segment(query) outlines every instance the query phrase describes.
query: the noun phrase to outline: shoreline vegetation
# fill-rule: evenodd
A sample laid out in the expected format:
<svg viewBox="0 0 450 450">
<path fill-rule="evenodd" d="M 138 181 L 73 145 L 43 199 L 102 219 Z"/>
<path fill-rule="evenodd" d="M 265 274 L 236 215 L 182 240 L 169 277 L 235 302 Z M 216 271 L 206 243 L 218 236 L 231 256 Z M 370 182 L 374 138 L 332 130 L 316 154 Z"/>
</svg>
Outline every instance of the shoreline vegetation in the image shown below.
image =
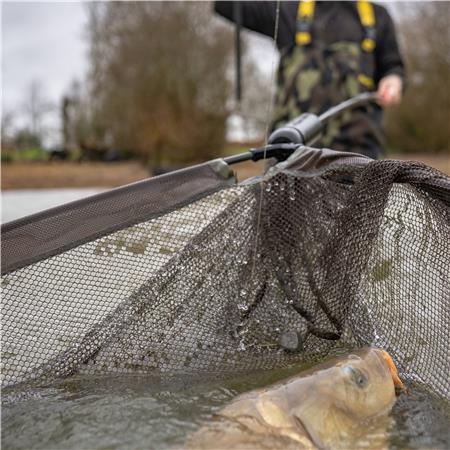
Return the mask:
<svg viewBox="0 0 450 450">
<path fill-rule="evenodd" d="M 97 187 L 116 187 L 148 178 L 151 174 L 145 167 L 134 161 L 108 163 L 104 162 L 58 162 L 23 162 L 3 163 L 1 170 L 1 190 L 23 189 L 66 188 Z M 437 169 L 450 176 L 450 154 L 429 155 L 425 154 L 392 154 L 387 158 L 419 161 Z M 239 181 L 258 175 L 262 172 L 264 165 L 263 161 L 256 163 L 249 161 L 232 166 L 237 176 Z"/>
<path fill-rule="evenodd" d="M 117 187 L 145 179 L 151 176 L 150 172 L 143 166 L 136 162 L 117 162 L 113 163 L 99 162 L 80 163 L 68 162 L 17 162 L 13 163 L 3 163 L 1 170 L 1 190 L 34 189 L 102 187 Z M 250 161 L 236 165 L 234 169 L 239 181 L 260 174 L 263 169 L 263 163 Z"/>
</svg>

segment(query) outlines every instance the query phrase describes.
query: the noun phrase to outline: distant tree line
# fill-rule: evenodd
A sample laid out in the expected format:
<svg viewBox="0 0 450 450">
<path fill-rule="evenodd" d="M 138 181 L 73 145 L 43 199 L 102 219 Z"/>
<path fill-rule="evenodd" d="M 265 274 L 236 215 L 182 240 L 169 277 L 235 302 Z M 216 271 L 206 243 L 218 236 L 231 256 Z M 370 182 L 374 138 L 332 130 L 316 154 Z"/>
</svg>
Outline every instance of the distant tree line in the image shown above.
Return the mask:
<svg viewBox="0 0 450 450">
<path fill-rule="evenodd" d="M 2 110 L 1 132 L 2 150 L 2 158 L 7 160 L 8 154 L 12 150 L 19 151 L 28 151 L 32 150 L 39 153 L 45 139 L 49 133 L 49 129 L 47 121 L 48 115 L 54 111 L 55 105 L 46 97 L 44 88 L 41 82 L 33 79 L 24 92 L 24 100 L 17 110 Z M 18 116 L 22 116 L 22 125 L 17 128 L 16 124 Z"/>
<path fill-rule="evenodd" d="M 224 144 L 228 111 L 227 104 L 230 94 L 230 61 L 232 54 L 232 40 L 230 29 L 211 19 L 210 4 L 182 2 L 98 2 L 89 4 L 89 14 L 90 72 L 85 89 L 75 84 L 66 99 L 65 137 L 81 147 L 113 147 L 130 152 L 144 162 L 157 163 L 164 161 L 179 163 L 201 160 L 217 156 Z"/>
</svg>

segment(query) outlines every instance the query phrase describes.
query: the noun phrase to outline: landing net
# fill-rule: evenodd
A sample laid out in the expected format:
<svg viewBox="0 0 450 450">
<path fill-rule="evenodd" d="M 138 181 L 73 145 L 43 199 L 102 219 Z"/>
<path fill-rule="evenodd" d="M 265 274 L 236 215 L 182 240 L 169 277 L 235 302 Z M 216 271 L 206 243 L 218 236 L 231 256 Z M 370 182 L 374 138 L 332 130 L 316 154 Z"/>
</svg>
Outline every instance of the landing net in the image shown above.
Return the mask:
<svg viewBox="0 0 450 450">
<path fill-rule="evenodd" d="M 322 355 L 340 347 L 376 345 L 391 353 L 404 379 L 421 383 L 443 397 L 450 397 L 448 345 L 450 341 L 450 177 L 416 162 L 375 161 L 356 155 L 303 147 L 285 162 L 274 167 L 262 178 L 236 184 L 228 166 L 218 161 L 131 185 L 7 224 L 2 228 L 2 387 L 50 380 L 75 374 L 142 373 L 165 379 L 174 376 L 223 376 L 276 367 Z M 292 348 L 285 344 L 294 336 L 299 342 Z M 259 227 L 257 226 L 260 197 L 262 201 Z"/>
</svg>

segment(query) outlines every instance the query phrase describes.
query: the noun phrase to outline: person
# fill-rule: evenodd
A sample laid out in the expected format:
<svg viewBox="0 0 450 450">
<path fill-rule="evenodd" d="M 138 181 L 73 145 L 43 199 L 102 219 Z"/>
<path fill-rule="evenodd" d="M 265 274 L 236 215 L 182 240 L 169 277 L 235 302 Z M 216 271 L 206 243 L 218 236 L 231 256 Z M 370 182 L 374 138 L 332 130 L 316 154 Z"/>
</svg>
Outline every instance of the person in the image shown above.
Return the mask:
<svg viewBox="0 0 450 450">
<path fill-rule="evenodd" d="M 362 92 L 377 91 L 379 104 L 372 104 L 344 114 L 340 119 L 329 123 L 320 142 L 315 144 L 341 151 L 350 151 L 364 154 L 375 159 L 381 157 L 383 150 L 382 109 L 400 103 L 405 77 L 405 69 L 399 49 L 393 22 L 387 10 L 382 6 L 365 1 L 350 2 L 342 1 L 316 1 L 307 0 L 298 2 L 279 2 L 279 26 L 277 36 L 274 36 L 278 1 L 240 1 L 242 23 L 244 27 L 275 39 L 280 53 L 280 60 L 277 75 L 277 87 L 271 129 L 276 129 L 304 112 L 320 114 L 339 103 Z M 214 7 L 216 12 L 229 20 L 234 21 L 233 1 L 216 1 Z"/>
</svg>

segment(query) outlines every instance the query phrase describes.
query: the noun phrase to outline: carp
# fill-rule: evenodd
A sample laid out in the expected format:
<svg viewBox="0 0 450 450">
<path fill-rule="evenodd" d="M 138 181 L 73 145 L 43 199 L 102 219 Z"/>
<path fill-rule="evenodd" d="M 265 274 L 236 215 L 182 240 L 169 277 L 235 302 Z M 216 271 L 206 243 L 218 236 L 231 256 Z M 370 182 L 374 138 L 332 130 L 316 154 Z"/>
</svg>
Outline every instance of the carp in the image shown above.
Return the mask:
<svg viewBox="0 0 450 450">
<path fill-rule="evenodd" d="M 333 358 L 324 363 L 270 386 L 240 395 L 216 414 L 211 421 L 189 437 L 186 444 L 189 449 L 311 449 L 386 448 L 387 428 L 392 424 L 388 415 L 395 402 L 396 388 L 403 389 L 395 364 L 387 352 L 374 348 L 363 348 L 346 355 Z"/>
</svg>

